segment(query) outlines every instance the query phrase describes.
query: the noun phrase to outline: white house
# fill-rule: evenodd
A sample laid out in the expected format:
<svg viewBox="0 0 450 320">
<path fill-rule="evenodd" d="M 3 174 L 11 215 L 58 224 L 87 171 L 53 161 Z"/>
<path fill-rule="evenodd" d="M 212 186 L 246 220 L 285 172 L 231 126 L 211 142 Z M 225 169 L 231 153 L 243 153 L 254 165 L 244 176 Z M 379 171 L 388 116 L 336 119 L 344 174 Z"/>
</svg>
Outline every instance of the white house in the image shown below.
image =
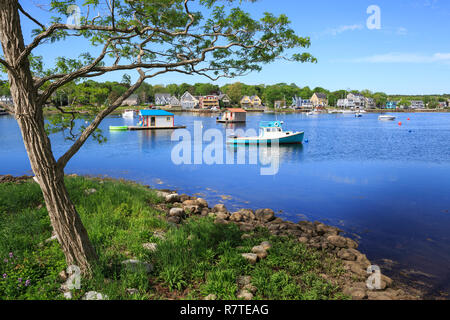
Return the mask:
<svg viewBox="0 0 450 320">
<path fill-rule="evenodd" d="M 159 106 L 163 106 L 168 105 L 171 98 L 171 95 L 168 93 L 156 93 L 155 96 L 155 105 Z"/>
<path fill-rule="evenodd" d="M 355 101 L 352 99 L 339 99 L 337 102 L 337 107 L 338 107 L 342 108 L 347 109 L 347 108 L 352 109 L 356 107 Z"/>
<path fill-rule="evenodd" d="M 174 128 L 174 114 L 168 112 L 163 110 L 140 110 L 139 125 L 143 127 L 156 128 Z"/>
<path fill-rule="evenodd" d="M 181 96 L 180 101 L 180 102 L 182 109 L 187 109 L 185 110 L 197 108 L 199 104 L 199 100 L 197 99 L 187 91 Z"/>
<path fill-rule="evenodd" d="M 13 100 L 11 96 L 1 96 L 0 98 L 0 102 L 6 104 L 13 104 Z"/>
<path fill-rule="evenodd" d="M 413 101 L 409 101 L 411 102 L 411 106 L 409 106 L 413 109 L 425 109 L 425 105 L 423 101 L 421 100 L 411 100 Z"/>
</svg>

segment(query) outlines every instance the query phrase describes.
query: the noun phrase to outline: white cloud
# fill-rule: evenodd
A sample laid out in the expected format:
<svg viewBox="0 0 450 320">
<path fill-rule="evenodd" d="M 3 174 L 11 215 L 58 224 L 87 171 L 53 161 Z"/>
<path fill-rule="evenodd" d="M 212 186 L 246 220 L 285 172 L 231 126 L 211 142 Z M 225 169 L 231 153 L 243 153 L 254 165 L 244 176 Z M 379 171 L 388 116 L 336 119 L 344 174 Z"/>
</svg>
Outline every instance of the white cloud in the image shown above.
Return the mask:
<svg viewBox="0 0 450 320">
<path fill-rule="evenodd" d="M 450 53 L 436 53 L 432 55 L 425 55 L 413 53 L 389 53 L 385 54 L 381 54 L 361 58 L 353 59 L 352 62 L 365 63 L 446 63 L 450 64 Z"/>
<path fill-rule="evenodd" d="M 352 25 L 344 25 L 337 28 L 332 28 L 328 29 L 321 33 L 324 35 L 331 35 L 335 36 L 342 33 L 349 31 L 361 30 L 365 27 L 361 24 L 356 24 Z"/>
<path fill-rule="evenodd" d="M 405 35 L 409 32 L 408 31 L 407 29 L 403 27 L 399 27 L 398 29 L 397 27 L 396 34 L 399 35 Z"/>
</svg>

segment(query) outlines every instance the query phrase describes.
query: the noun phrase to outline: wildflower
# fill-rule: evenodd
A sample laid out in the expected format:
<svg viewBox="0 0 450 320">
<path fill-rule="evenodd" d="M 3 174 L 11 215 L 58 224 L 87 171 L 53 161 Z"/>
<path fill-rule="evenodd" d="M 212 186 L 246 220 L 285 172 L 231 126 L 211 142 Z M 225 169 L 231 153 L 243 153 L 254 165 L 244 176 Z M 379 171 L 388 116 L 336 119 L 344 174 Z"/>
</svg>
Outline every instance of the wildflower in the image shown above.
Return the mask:
<svg viewBox="0 0 450 320">
<path fill-rule="evenodd" d="M 8 261 L 8 259 L 5 258 L 4 261 L 6 264 Z"/>
<path fill-rule="evenodd" d="M 6 272 L 4 275 L 3 273 L 3 278 L 4 280 L 7 276 Z"/>
<path fill-rule="evenodd" d="M 10 259 L 11 258 L 13 258 L 13 253 L 11 251 L 9 254 Z"/>
<path fill-rule="evenodd" d="M 19 278 L 18 281 L 21 282 L 22 282 L 22 278 Z"/>
<path fill-rule="evenodd" d="M 30 280 L 28 279 L 27 281 L 26 279 L 25 286 L 29 286 L 30 284 Z"/>
</svg>

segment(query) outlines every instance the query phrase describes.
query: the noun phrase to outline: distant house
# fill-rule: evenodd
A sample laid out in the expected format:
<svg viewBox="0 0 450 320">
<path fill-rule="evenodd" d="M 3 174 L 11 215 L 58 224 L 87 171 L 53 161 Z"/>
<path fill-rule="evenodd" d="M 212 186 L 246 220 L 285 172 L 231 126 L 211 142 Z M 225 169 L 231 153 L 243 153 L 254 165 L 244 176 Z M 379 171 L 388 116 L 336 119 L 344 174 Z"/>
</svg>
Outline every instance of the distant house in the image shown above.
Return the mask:
<svg viewBox="0 0 450 320">
<path fill-rule="evenodd" d="M 275 109 L 286 108 L 286 101 L 284 100 L 276 100 L 278 101 L 274 101 L 274 107 Z"/>
<path fill-rule="evenodd" d="M 411 100 L 413 101 L 409 101 L 411 102 L 411 106 L 409 106 L 413 109 L 425 109 L 425 105 L 423 101 L 421 100 Z"/>
<path fill-rule="evenodd" d="M 355 108 L 365 108 L 366 103 L 366 99 L 362 94 L 356 93 L 350 93 L 347 95 L 347 99 L 353 101 Z"/>
<path fill-rule="evenodd" d="M 365 98 L 366 102 L 365 108 L 366 107 L 368 109 L 374 109 L 376 108 L 376 104 L 374 99 L 372 98 Z"/>
<path fill-rule="evenodd" d="M 140 110 L 139 125 L 144 127 L 165 128 L 174 128 L 174 114 L 163 110 Z"/>
<path fill-rule="evenodd" d="M 229 108 L 223 113 L 222 117 L 217 119 L 217 122 L 222 123 L 242 123 L 246 122 L 246 111 L 240 108 Z"/>
<path fill-rule="evenodd" d="M 202 109 L 220 108 L 219 99 L 220 98 L 216 95 L 209 95 L 207 96 L 203 96 L 199 98 L 199 107 Z"/>
<path fill-rule="evenodd" d="M 187 110 L 197 108 L 199 104 L 199 100 L 197 99 L 191 94 L 187 91 L 181 96 L 180 100 L 181 108 Z"/>
<path fill-rule="evenodd" d="M 357 106 L 356 105 L 353 99 L 348 99 L 349 98 L 345 99 L 339 99 L 337 102 L 337 107 L 345 109 L 350 108 L 348 109 L 353 109 Z"/>
<path fill-rule="evenodd" d="M 292 100 L 292 106 L 295 108 L 312 108 L 313 106 L 310 100 L 308 99 L 303 99 L 300 97 L 294 96 Z"/>
<path fill-rule="evenodd" d="M 6 104 L 13 104 L 13 100 L 11 96 L 1 96 L 0 98 L 0 102 Z"/>
<path fill-rule="evenodd" d="M 260 96 L 254 95 L 250 97 L 252 106 L 254 108 L 260 108 L 262 105 L 262 100 L 258 97 Z"/>
<path fill-rule="evenodd" d="M 395 101 L 388 101 L 386 104 L 386 109 L 397 109 L 397 102 Z"/>
<path fill-rule="evenodd" d="M 245 96 L 241 99 L 240 104 L 242 108 L 251 108 L 252 106 L 252 100 L 249 96 Z"/>
<path fill-rule="evenodd" d="M 439 102 L 438 104 L 438 108 L 446 108 L 447 106 L 447 102 Z"/>
<path fill-rule="evenodd" d="M 171 96 L 169 99 L 168 104 L 171 108 L 181 107 L 181 103 L 179 99 L 178 100 L 175 96 Z"/>
<path fill-rule="evenodd" d="M 324 107 L 328 106 L 328 102 L 327 95 L 323 93 L 314 93 L 310 100 L 314 107 Z"/>
<path fill-rule="evenodd" d="M 139 96 L 137 94 L 133 94 L 128 97 L 128 98 L 123 101 L 123 105 L 131 106 L 135 106 L 139 105 L 140 101 Z"/>
<path fill-rule="evenodd" d="M 168 105 L 171 98 L 171 94 L 167 93 L 156 93 L 155 96 L 155 105 L 160 106 L 164 106 Z"/>
<path fill-rule="evenodd" d="M 223 93 L 218 96 L 219 100 L 219 104 L 224 107 L 227 107 L 231 105 L 231 101 L 230 97 L 226 94 L 223 94 Z"/>
</svg>

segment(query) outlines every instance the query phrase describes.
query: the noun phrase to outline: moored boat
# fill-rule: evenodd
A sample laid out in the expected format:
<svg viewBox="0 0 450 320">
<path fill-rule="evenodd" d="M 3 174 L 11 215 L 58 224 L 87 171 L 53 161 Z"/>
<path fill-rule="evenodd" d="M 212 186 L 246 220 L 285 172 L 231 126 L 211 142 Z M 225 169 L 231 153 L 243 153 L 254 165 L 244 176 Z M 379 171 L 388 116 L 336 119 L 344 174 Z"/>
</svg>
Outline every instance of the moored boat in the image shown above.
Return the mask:
<svg viewBox="0 0 450 320">
<path fill-rule="evenodd" d="M 285 144 L 300 144 L 303 142 L 304 132 L 283 131 L 282 127 L 283 123 L 282 121 L 264 121 L 260 123 L 260 132 L 259 136 L 255 137 L 246 137 L 232 136 L 228 137 L 227 142 L 229 144 L 270 144 L 274 143 Z"/>
<path fill-rule="evenodd" d="M 396 117 L 392 115 L 380 115 L 378 118 L 378 120 L 387 121 L 392 121 L 396 119 Z"/>
<path fill-rule="evenodd" d="M 128 126 L 109 126 L 109 130 L 112 131 L 126 131 L 128 130 Z"/>
<path fill-rule="evenodd" d="M 134 118 L 134 112 L 136 111 L 132 110 L 125 110 L 122 114 L 122 116 L 123 118 L 132 119 Z"/>
</svg>

